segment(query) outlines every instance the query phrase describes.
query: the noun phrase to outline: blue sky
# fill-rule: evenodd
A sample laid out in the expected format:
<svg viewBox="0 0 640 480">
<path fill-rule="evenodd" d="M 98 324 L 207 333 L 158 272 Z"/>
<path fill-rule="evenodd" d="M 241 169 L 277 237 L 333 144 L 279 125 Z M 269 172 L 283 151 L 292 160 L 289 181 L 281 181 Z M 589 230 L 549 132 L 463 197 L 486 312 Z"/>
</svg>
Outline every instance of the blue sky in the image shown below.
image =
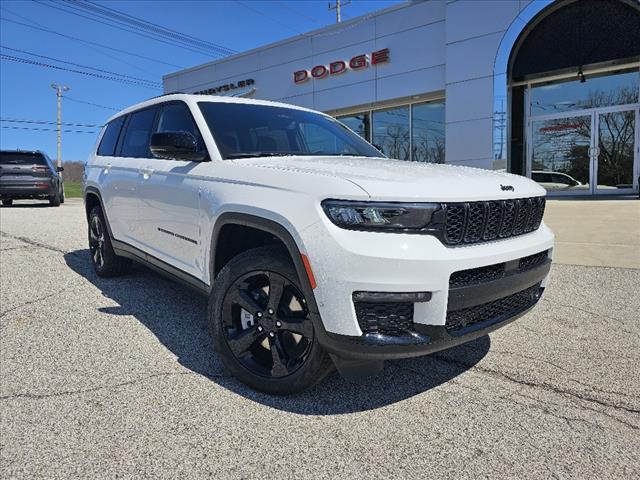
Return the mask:
<svg viewBox="0 0 640 480">
<path fill-rule="evenodd" d="M 56 92 L 49 86 L 53 82 L 71 87 L 63 103 L 63 122 L 70 123 L 62 129 L 74 132 L 63 132 L 63 161 L 84 161 L 92 148 L 99 128 L 84 125 L 100 125 L 119 109 L 162 93 L 161 89 L 140 85 L 140 79 L 160 83 L 162 75 L 219 58 L 209 53 L 200 53 L 147 38 L 94 21 L 98 17 L 74 5 L 75 0 L 0 1 L 0 54 L 22 61 L 0 60 L 0 127 L 0 149 L 41 149 L 55 159 L 56 148 L 55 122 L 56 118 Z M 284 1 L 141 1 L 113 1 L 96 3 L 238 52 L 247 50 L 334 23 L 336 13 L 327 9 L 328 0 Z M 87 71 L 70 63 L 134 77 L 136 84 L 129 84 L 23 63 L 24 59 L 78 70 Z M 343 18 L 348 19 L 402 2 L 378 0 L 372 1 L 354 0 L 343 9 Z M 93 71 L 97 75 L 110 76 L 110 73 Z M 100 45 L 89 45 L 81 41 L 90 41 Z M 80 102 L 87 102 L 109 108 L 104 108 Z"/>
</svg>

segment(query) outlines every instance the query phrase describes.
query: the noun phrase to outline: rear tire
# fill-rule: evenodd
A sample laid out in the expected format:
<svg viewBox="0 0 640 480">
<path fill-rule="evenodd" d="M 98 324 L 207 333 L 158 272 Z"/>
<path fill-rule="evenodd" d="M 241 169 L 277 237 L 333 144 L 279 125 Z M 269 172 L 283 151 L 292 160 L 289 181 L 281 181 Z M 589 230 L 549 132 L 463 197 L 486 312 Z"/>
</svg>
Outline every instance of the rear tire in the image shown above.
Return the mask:
<svg viewBox="0 0 640 480">
<path fill-rule="evenodd" d="M 65 201 L 64 187 L 62 186 L 61 185 L 60 192 L 60 202 L 62 205 Z"/>
<path fill-rule="evenodd" d="M 132 263 L 130 259 L 118 256 L 114 252 L 106 225 L 103 213 L 100 206 L 96 206 L 91 211 L 89 216 L 88 231 L 88 235 L 90 255 L 92 264 L 97 275 L 101 277 L 113 277 L 122 275 L 128 272 Z"/>
<path fill-rule="evenodd" d="M 276 246 L 253 249 L 240 254 L 231 260 L 217 275 L 209 301 L 208 318 L 213 337 L 214 348 L 228 370 L 239 380 L 253 388 L 271 394 L 283 395 L 302 391 L 323 380 L 331 370 L 333 365 L 331 359 L 318 342 L 313 323 L 321 320 L 308 310 L 299 278 L 285 250 Z"/>
<path fill-rule="evenodd" d="M 61 202 L 59 192 L 56 193 L 56 194 L 50 197 L 49 198 L 49 202 L 50 206 L 56 207 L 60 206 Z"/>
<path fill-rule="evenodd" d="M 3 206 L 12 206 L 13 204 L 13 199 L 3 199 L 2 202 Z"/>
</svg>

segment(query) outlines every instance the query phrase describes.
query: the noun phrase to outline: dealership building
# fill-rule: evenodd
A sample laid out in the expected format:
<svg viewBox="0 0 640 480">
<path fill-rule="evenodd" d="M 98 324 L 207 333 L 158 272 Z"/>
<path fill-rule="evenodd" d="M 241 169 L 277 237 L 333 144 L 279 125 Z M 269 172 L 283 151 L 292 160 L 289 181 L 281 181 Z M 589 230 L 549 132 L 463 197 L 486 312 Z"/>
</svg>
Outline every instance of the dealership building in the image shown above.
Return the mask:
<svg viewBox="0 0 640 480">
<path fill-rule="evenodd" d="M 392 158 L 505 170 L 533 178 L 555 195 L 637 194 L 640 174 L 640 2 L 636 0 L 433 0 L 412 1 L 219 60 L 167 75 L 163 80 L 165 91 L 237 96 L 278 101 L 316 109 L 333 115 Z"/>
</svg>

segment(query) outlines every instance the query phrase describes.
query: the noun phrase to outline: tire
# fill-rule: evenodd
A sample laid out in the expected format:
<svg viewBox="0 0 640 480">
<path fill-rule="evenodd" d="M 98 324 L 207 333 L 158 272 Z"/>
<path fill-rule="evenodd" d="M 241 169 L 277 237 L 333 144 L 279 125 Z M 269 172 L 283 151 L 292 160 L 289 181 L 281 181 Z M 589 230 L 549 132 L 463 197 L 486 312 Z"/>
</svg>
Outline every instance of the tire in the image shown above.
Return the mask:
<svg viewBox="0 0 640 480">
<path fill-rule="evenodd" d="M 298 276 L 286 251 L 278 246 L 252 249 L 236 256 L 217 275 L 209 300 L 208 319 L 213 338 L 214 348 L 228 370 L 238 379 L 252 388 L 271 394 L 283 395 L 299 392 L 312 386 L 324 379 L 333 367 L 331 359 L 319 344 L 313 328 L 314 320 L 319 322 L 307 308 Z M 244 312 L 251 313 L 250 324 Z"/>
<path fill-rule="evenodd" d="M 3 199 L 2 202 L 3 206 L 12 206 L 13 204 L 13 199 Z"/>
<path fill-rule="evenodd" d="M 64 188 L 65 187 L 61 186 L 60 191 L 60 203 L 63 204 L 64 204 L 65 200 Z"/>
<path fill-rule="evenodd" d="M 56 194 L 50 197 L 49 198 L 49 202 L 50 206 L 57 207 L 59 207 L 61 203 L 59 192 L 56 193 Z"/>
<path fill-rule="evenodd" d="M 97 275 L 101 277 L 115 277 L 127 273 L 131 266 L 131 260 L 123 257 L 117 256 L 113 249 L 106 225 L 103 213 L 100 206 L 96 206 L 90 211 L 88 226 L 88 238 L 91 262 Z"/>
</svg>

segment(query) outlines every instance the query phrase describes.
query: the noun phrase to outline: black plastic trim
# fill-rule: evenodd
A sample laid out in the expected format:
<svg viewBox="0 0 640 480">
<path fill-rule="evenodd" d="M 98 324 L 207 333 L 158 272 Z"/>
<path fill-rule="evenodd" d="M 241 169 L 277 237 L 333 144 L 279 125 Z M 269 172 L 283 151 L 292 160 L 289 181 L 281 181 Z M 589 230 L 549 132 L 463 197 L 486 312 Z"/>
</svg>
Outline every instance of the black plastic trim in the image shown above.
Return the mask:
<svg viewBox="0 0 640 480">
<path fill-rule="evenodd" d="M 444 325 L 433 325 L 413 324 L 418 335 L 402 337 L 378 335 L 374 336 L 348 336 L 330 333 L 322 344 L 327 351 L 337 357 L 347 359 L 356 359 L 372 361 L 387 360 L 416 357 L 430 354 L 466 343 L 488 334 L 512 322 L 529 312 L 538 303 L 536 302 L 529 307 L 508 318 L 498 318 L 482 323 L 480 327 L 455 336 L 449 334 Z"/>
<path fill-rule="evenodd" d="M 461 287 L 454 287 L 449 290 L 449 297 L 447 311 L 454 311 L 486 303 L 503 298 L 521 291 L 536 284 L 541 282 L 549 272 L 551 267 L 551 260 L 547 259 L 544 263 L 534 268 L 504 276 L 498 279 L 472 285 Z"/>
<path fill-rule="evenodd" d="M 353 292 L 353 301 L 356 302 L 381 303 L 385 303 L 389 302 L 394 303 L 400 303 L 404 302 L 419 303 L 431 301 L 432 296 L 432 292 L 382 292 L 360 291 Z"/>
</svg>

